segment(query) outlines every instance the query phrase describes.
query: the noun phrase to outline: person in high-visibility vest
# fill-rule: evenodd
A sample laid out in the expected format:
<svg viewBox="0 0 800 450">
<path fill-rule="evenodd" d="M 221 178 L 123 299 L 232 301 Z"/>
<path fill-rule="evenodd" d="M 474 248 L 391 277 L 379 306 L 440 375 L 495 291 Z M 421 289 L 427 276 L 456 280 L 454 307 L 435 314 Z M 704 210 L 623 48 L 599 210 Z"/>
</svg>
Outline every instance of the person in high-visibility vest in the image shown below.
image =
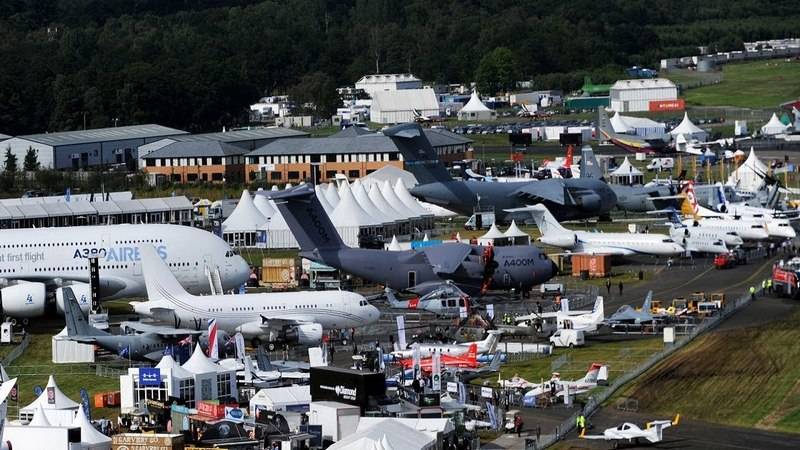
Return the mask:
<svg viewBox="0 0 800 450">
<path fill-rule="evenodd" d="M 767 278 L 767 292 L 771 295 L 773 291 L 773 281 L 770 277 L 768 280 Z"/>
<path fill-rule="evenodd" d="M 576 419 L 576 426 L 578 430 L 579 435 L 580 434 L 584 431 L 585 427 L 585 418 L 583 414 L 579 414 Z"/>
<path fill-rule="evenodd" d="M 755 300 L 756 298 L 756 291 L 755 287 L 751 285 L 749 289 L 751 300 Z"/>
</svg>

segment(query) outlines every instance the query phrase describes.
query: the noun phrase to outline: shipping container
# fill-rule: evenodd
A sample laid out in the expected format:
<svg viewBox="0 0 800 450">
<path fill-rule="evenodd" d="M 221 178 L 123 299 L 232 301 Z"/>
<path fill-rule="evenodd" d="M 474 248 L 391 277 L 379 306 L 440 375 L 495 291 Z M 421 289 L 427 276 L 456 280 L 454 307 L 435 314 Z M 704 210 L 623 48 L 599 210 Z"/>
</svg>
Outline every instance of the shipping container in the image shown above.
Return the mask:
<svg viewBox="0 0 800 450">
<path fill-rule="evenodd" d="M 94 395 L 94 407 L 97 408 L 102 408 L 106 407 L 106 403 L 107 399 L 105 393 L 99 393 Z"/>
<path fill-rule="evenodd" d="M 263 258 L 262 262 L 261 277 L 261 282 L 267 284 L 275 284 L 290 287 L 297 287 L 296 266 L 296 262 L 294 258 Z"/>
<path fill-rule="evenodd" d="M 580 277 L 582 272 L 587 272 L 590 278 L 602 278 L 608 276 L 611 271 L 611 255 L 605 255 L 573 254 L 571 257 L 572 265 L 572 275 L 576 277 Z"/>
</svg>

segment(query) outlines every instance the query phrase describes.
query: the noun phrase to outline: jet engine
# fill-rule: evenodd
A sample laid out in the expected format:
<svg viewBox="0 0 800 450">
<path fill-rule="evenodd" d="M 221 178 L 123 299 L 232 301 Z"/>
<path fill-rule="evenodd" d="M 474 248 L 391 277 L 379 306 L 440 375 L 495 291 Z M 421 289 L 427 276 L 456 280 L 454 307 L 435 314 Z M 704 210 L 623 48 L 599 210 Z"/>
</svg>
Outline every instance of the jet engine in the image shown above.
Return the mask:
<svg viewBox="0 0 800 450">
<path fill-rule="evenodd" d="M 561 232 L 542 236 L 539 240 L 544 244 L 549 245 L 557 247 L 571 247 L 576 244 L 577 238 L 576 234 L 572 232 Z"/>
<path fill-rule="evenodd" d="M 575 202 L 577 206 L 588 212 L 595 211 L 600 211 L 602 202 L 601 198 L 598 194 L 591 192 L 592 193 L 582 192 L 583 193 L 574 194 Z"/>
<path fill-rule="evenodd" d="M 56 305 L 58 314 L 63 315 L 65 302 L 64 293 L 64 288 L 70 288 L 78 302 L 80 308 L 83 313 L 88 314 L 91 308 L 91 288 L 89 284 L 75 282 L 67 286 L 64 286 L 55 290 Z"/>
<path fill-rule="evenodd" d="M 46 287 L 44 283 L 32 282 L 20 282 L 0 290 L 0 294 L 2 301 L 3 314 L 16 318 L 28 318 L 41 316 L 45 314 L 46 298 Z"/>
<path fill-rule="evenodd" d="M 312 323 L 310 324 L 304 324 L 287 327 L 284 332 L 287 341 L 303 345 L 317 345 L 321 342 L 323 333 L 322 325 L 317 323 Z"/>
</svg>

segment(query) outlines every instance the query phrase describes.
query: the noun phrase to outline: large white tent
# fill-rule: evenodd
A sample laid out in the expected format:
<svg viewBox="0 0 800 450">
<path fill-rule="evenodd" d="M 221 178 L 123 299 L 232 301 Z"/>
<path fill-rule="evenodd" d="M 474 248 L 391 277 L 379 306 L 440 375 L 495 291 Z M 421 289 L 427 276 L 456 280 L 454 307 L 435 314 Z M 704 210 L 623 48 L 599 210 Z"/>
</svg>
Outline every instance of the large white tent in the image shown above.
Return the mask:
<svg viewBox="0 0 800 450">
<path fill-rule="evenodd" d="M 335 208 L 330 205 L 325 194 L 324 187 L 321 185 L 316 185 L 315 188 L 315 193 L 319 201 L 326 213 L 330 216 Z"/>
<path fill-rule="evenodd" d="M 269 199 L 264 195 L 259 194 L 259 192 L 265 192 L 260 187 L 259 189 L 253 198 L 253 203 L 257 210 L 261 213 L 264 218 L 272 218 L 276 211 L 269 202 Z"/>
<path fill-rule="evenodd" d="M 400 178 L 408 189 L 417 185 L 418 183 L 414 175 L 407 171 L 391 165 L 386 165 L 360 179 L 365 186 L 365 187 L 377 184 L 378 185 L 382 185 L 383 181 L 388 181 L 393 184 Z"/>
<path fill-rule="evenodd" d="M 789 126 L 780 121 L 780 120 L 774 112 L 770 119 L 765 125 L 761 127 L 762 134 L 768 136 L 780 134 L 786 132 Z"/>
<path fill-rule="evenodd" d="M 622 164 L 610 174 L 611 183 L 631 185 L 643 183 L 643 172 L 631 164 L 627 156 L 626 156 Z"/>
<path fill-rule="evenodd" d="M 82 405 L 81 405 L 72 424 L 73 427 L 79 427 L 81 430 L 81 447 L 85 450 L 110 450 L 111 448 L 112 439 L 99 431 L 90 423 L 85 413 Z"/>
<path fill-rule="evenodd" d="M 381 194 L 388 204 L 396 211 L 402 215 L 405 219 L 409 220 L 418 218 L 420 216 L 416 212 L 409 209 L 397 196 L 388 181 L 384 181 L 383 185 L 381 188 Z"/>
<path fill-rule="evenodd" d="M 405 206 L 419 216 L 432 216 L 434 215 L 420 205 L 418 201 L 411 195 L 402 180 L 398 179 L 394 185 L 394 191 L 396 195 Z"/>
<path fill-rule="evenodd" d="M 702 141 L 706 141 L 709 135 L 708 132 L 698 127 L 689 119 L 688 115 L 685 111 L 682 121 L 678 125 L 669 132 L 676 139 L 680 134 L 688 141 L 695 140 Z"/>
<path fill-rule="evenodd" d="M 508 229 L 505 231 L 504 236 L 508 239 L 510 244 L 517 245 L 530 245 L 530 235 L 521 230 L 517 225 L 513 219 L 512 222 Z"/>
<path fill-rule="evenodd" d="M 488 246 L 498 246 L 505 245 L 508 240 L 504 233 L 503 233 L 497 228 L 496 224 L 493 223 L 490 229 L 483 235 L 478 238 L 479 245 Z"/>
<path fill-rule="evenodd" d="M 340 200 L 330 217 L 345 244 L 354 247 L 358 247 L 359 241 L 359 235 L 362 228 L 376 227 L 382 224 L 380 221 L 369 214 L 361 207 L 355 198 L 350 188 L 349 184 L 343 184 L 339 191 Z"/>
<path fill-rule="evenodd" d="M 373 204 L 387 215 L 398 221 L 407 220 L 407 218 L 400 212 L 394 209 L 386 200 L 383 196 L 381 190 L 381 185 L 375 184 L 371 186 L 368 194 Z"/>
<path fill-rule="evenodd" d="M 244 190 L 236 207 L 229 217 L 222 224 L 223 233 L 242 232 L 250 232 L 254 231 L 260 227 L 265 223 L 266 219 L 255 205 L 249 192 Z"/>
<path fill-rule="evenodd" d="M 728 184 L 733 185 L 735 190 L 739 192 L 755 193 L 763 186 L 764 182 L 763 177 L 768 171 L 767 167 L 757 156 L 751 147 L 748 158 L 735 170 L 731 174 L 728 179 Z"/>
<path fill-rule="evenodd" d="M 270 411 L 307 411 L 311 401 L 310 386 L 291 385 L 282 387 L 263 389 L 259 390 L 249 401 L 250 411 L 254 416 L 259 409 Z"/>
<path fill-rule="evenodd" d="M 436 439 L 422 432 L 416 430 L 393 419 L 385 419 L 367 428 L 352 434 L 327 447 L 331 450 L 429 450 L 436 448 Z"/>
<path fill-rule="evenodd" d="M 328 183 L 325 191 L 326 197 L 330 205 L 335 208 L 338 204 L 340 200 L 339 194 L 337 189 L 334 183 Z"/>
<path fill-rule="evenodd" d="M 67 426 L 71 424 L 78 409 L 79 404 L 68 398 L 60 389 L 56 383 L 54 377 L 51 375 L 45 388 L 42 392 L 35 400 L 25 407 L 19 410 L 19 418 L 23 421 L 30 421 L 38 407 L 41 407 L 45 412 L 48 422 L 54 426 Z"/>
<path fill-rule="evenodd" d="M 382 224 L 386 225 L 393 224 L 395 219 L 385 213 L 373 203 L 368 194 L 359 180 L 355 180 L 352 184 L 352 193 L 356 200 L 363 210 L 367 212 Z"/>
<path fill-rule="evenodd" d="M 645 137 L 660 137 L 664 135 L 666 126 L 664 123 L 659 122 L 646 118 L 631 116 L 623 116 L 617 111 L 610 120 L 613 130 L 618 133 L 625 133 Z"/>
<path fill-rule="evenodd" d="M 467 103 L 458 113 L 459 120 L 491 120 L 496 118 L 496 112 L 488 108 L 480 99 L 476 90 L 471 95 L 470 99 Z"/>
</svg>

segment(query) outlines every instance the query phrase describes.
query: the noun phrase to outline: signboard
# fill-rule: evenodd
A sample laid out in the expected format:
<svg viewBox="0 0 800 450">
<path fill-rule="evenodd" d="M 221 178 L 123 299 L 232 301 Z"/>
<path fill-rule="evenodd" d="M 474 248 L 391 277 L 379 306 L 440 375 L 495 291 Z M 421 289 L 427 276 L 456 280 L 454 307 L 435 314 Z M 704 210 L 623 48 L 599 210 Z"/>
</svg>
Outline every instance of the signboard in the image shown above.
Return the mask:
<svg viewBox="0 0 800 450">
<path fill-rule="evenodd" d="M 406 338 L 405 328 L 404 317 L 403 315 L 397 315 L 396 319 L 398 334 L 398 344 L 401 350 L 405 349 L 407 345 Z"/>
<path fill-rule="evenodd" d="M 675 328 L 673 327 L 665 327 L 663 330 L 663 342 L 666 343 L 670 343 L 670 344 L 675 342 Z"/>
<path fill-rule="evenodd" d="M 160 368 L 156 368 L 141 367 L 139 370 L 139 386 L 152 386 L 156 387 L 160 386 L 161 382 L 160 372 Z"/>
<path fill-rule="evenodd" d="M 255 244 L 256 248 L 267 248 L 267 239 L 268 239 L 266 230 L 257 230 L 256 233 L 256 242 Z"/>
<path fill-rule="evenodd" d="M 198 415 L 206 416 L 216 418 L 223 418 L 225 414 L 225 407 L 218 404 L 204 401 L 197 402 L 197 407 Z"/>
<path fill-rule="evenodd" d="M 674 100 L 669 100 L 649 101 L 649 112 L 672 111 L 681 111 L 685 109 L 685 104 L 684 99 L 678 99 Z"/>
<path fill-rule="evenodd" d="M 55 388 L 53 387 L 48 387 L 46 388 L 47 392 L 47 400 L 48 404 L 54 404 L 56 403 L 55 392 Z"/>
<path fill-rule="evenodd" d="M 310 368 L 310 390 L 312 401 L 335 401 L 357 406 L 363 410 L 368 406 L 370 397 L 381 398 L 385 397 L 385 374 L 380 372 L 367 372 L 328 366 L 320 366 Z"/>
<path fill-rule="evenodd" d="M 10 400 L 15 402 L 18 401 L 18 388 L 16 384 L 12 387 L 12 388 L 9 395 Z"/>
<path fill-rule="evenodd" d="M 436 350 L 432 356 L 432 388 L 436 393 L 441 391 L 441 353 Z"/>
<path fill-rule="evenodd" d="M 447 392 L 452 393 L 458 393 L 458 384 L 455 382 L 447 382 L 446 388 Z"/>
<path fill-rule="evenodd" d="M 487 315 L 490 319 L 494 319 L 495 315 L 494 314 L 494 305 L 492 304 L 487 304 L 486 307 L 486 311 Z"/>
<path fill-rule="evenodd" d="M 34 394 L 37 398 L 38 397 L 43 393 L 44 389 L 40 385 L 36 385 L 34 388 Z"/>
<path fill-rule="evenodd" d="M 433 246 L 437 246 L 443 243 L 442 242 L 441 240 L 429 240 L 427 241 L 412 241 L 411 243 L 411 247 L 412 249 L 416 249 Z"/>
<path fill-rule="evenodd" d="M 481 397 L 484 398 L 493 398 L 493 392 L 491 388 L 489 387 L 481 387 Z"/>
<path fill-rule="evenodd" d="M 91 301 L 91 311 L 96 312 L 100 310 L 99 295 L 99 287 L 100 283 L 99 270 L 99 262 L 97 257 L 89 258 L 90 285 Z"/>
<path fill-rule="evenodd" d="M 244 414 L 243 410 L 237 407 L 225 407 L 224 418 L 233 421 L 238 422 L 242 422 L 244 419 Z"/>
<path fill-rule="evenodd" d="M 164 434 L 146 434 L 125 433 L 112 436 L 112 450 L 184 450 L 184 442 L 183 435 L 176 434 L 172 435 Z"/>
</svg>

